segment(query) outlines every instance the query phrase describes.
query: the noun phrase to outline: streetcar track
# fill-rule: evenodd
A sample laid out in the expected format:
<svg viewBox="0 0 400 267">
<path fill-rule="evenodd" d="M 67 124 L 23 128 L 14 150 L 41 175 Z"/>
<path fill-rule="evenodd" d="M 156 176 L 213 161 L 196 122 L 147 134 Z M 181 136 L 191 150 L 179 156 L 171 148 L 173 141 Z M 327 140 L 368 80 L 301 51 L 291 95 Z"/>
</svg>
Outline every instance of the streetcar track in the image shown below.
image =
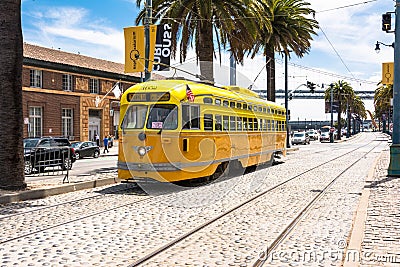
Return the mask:
<svg viewBox="0 0 400 267">
<path fill-rule="evenodd" d="M 204 223 L 196 227 L 191 230 L 149 253 L 133 262 L 129 267 L 137 266 L 151 259 L 189 237 L 208 226 L 231 213 L 239 209 L 253 201 L 278 188 L 303 175 L 323 166 L 332 162 L 333 161 L 371 144 L 375 140 L 373 140 L 362 146 L 356 148 L 350 151 L 311 168 L 284 181 L 258 194 L 226 211 Z M 365 152 L 364 155 L 357 160 L 357 162 L 366 156 Z M 371 151 L 376 148 L 379 144 L 374 147 Z M 340 174 L 341 176 L 348 168 Z"/>
<path fill-rule="evenodd" d="M 270 257 L 272 252 L 278 247 L 303 219 L 320 199 L 324 197 L 330 188 L 334 185 L 336 181 L 340 178 L 349 170 L 353 167 L 360 161 L 365 158 L 365 156 L 372 152 L 372 151 L 381 144 L 378 144 L 371 149 L 362 156 L 355 161 L 341 172 L 319 192 L 293 220 L 289 224 L 267 248 L 262 253 L 254 264 L 253 267 L 263 266 L 266 260 Z"/>
<path fill-rule="evenodd" d="M 11 218 L 12 217 L 30 213 L 41 211 L 48 209 L 54 208 L 65 205 L 76 203 L 82 201 L 98 198 L 107 196 L 109 194 L 113 194 L 131 190 L 132 189 L 140 188 L 136 185 L 135 187 L 121 189 L 119 190 L 109 192 L 111 193 L 97 195 L 73 200 L 55 204 L 53 205 L 43 207 L 26 211 L 11 214 L 0 217 L 0 222 L 5 219 Z M 4 210 L 8 210 L 7 209 L 3 209 L 0 213 L 0 214 L 4 212 Z"/>
<path fill-rule="evenodd" d="M 102 214 L 128 206 L 142 202 L 147 201 L 149 201 L 157 197 L 154 196 L 152 197 L 146 197 L 146 198 L 135 201 L 118 206 L 103 210 L 93 213 L 71 220 L 57 224 L 35 231 L 22 235 L 12 238 L 7 239 L 3 241 L 0 241 L 0 244 L 4 244 L 13 241 L 26 237 L 39 233 L 55 228 L 71 223 L 86 219 L 95 216 Z"/>
</svg>

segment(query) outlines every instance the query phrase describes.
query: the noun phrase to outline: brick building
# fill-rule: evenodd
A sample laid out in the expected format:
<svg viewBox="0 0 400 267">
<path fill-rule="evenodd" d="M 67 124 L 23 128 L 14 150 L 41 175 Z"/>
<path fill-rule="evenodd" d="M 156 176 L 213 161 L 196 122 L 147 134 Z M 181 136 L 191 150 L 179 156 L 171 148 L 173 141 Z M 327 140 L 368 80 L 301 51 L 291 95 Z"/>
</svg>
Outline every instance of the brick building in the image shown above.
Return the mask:
<svg viewBox="0 0 400 267">
<path fill-rule="evenodd" d="M 24 43 L 23 76 L 23 104 L 24 126 L 24 137 L 41 136 L 66 136 L 71 140 L 94 140 L 94 136 L 98 134 L 101 140 L 107 134 L 117 135 L 117 127 L 119 119 L 119 100 L 111 93 L 107 94 L 118 81 L 122 91 L 141 81 L 140 74 L 125 74 L 123 64 L 103 60 Z M 153 78 L 158 79 L 162 77 L 153 74 Z M 96 107 L 96 100 L 102 100 Z"/>
</svg>

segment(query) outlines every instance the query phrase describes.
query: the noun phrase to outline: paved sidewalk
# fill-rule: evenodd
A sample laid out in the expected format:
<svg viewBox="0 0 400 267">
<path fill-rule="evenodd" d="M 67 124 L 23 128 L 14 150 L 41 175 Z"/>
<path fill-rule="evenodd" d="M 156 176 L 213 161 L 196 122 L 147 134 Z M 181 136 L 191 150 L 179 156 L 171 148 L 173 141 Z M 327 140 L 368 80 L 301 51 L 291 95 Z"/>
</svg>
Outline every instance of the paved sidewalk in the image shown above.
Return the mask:
<svg viewBox="0 0 400 267">
<path fill-rule="evenodd" d="M 356 218 L 353 222 L 353 230 L 346 253 L 346 258 L 343 266 L 347 267 L 364 266 L 400 266 L 400 178 L 386 176 L 390 160 L 390 150 L 384 150 L 377 162 L 375 168 L 371 175 L 367 178 L 357 212 Z"/>
</svg>

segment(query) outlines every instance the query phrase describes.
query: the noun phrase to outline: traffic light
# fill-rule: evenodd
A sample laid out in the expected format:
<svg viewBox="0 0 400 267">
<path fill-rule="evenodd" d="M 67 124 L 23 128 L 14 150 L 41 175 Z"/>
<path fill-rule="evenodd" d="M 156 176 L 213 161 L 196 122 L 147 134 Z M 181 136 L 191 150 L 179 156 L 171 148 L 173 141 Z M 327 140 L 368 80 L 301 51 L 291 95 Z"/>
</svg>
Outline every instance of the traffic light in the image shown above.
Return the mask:
<svg viewBox="0 0 400 267">
<path fill-rule="evenodd" d="M 291 91 L 288 96 L 288 99 L 291 100 L 293 99 L 293 95 Z"/>
<path fill-rule="evenodd" d="M 387 32 L 391 30 L 391 14 L 389 13 L 384 13 L 386 14 L 382 14 L 382 30 Z"/>
</svg>

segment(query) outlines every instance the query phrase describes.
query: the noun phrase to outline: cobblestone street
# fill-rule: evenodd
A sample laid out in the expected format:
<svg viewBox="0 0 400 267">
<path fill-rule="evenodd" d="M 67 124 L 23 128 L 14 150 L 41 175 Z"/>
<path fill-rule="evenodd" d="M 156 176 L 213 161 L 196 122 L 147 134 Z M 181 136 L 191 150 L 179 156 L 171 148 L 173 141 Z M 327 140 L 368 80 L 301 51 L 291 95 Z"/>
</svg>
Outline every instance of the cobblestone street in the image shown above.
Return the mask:
<svg viewBox="0 0 400 267">
<path fill-rule="evenodd" d="M 131 266 L 150 254 L 154 254 L 138 265 L 143 266 L 253 266 L 260 258 L 266 266 L 342 266 L 346 260 L 345 256 L 350 241 L 360 199 L 366 187 L 370 190 L 369 202 L 364 235 L 359 254 L 387 256 L 386 261 L 374 262 L 378 266 L 393 264 L 396 256 L 400 258 L 399 183 L 396 179 L 386 177 L 389 148 L 386 137 L 378 133 L 363 133 L 346 142 L 332 144 L 315 142 L 308 146 L 299 146 L 299 150 L 292 152 L 278 164 L 268 168 L 262 168 L 241 176 L 224 178 L 206 186 L 187 188 L 175 186 L 162 186 L 156 183 L 118 184 L 53 196 L 42 199 L 0 205 L 0 266 Z M 366 266 L 374 265 L 366 258 L 361 259 L 357 262 Z M 272 243 L 285 232 L 280 242 L 272 249 Z M 117 176 L 115 171 L 101 177 L 110 178 Z M 371 182 L 366 177 L 374 169 Z M 293 227 L 287 227 L 300 215 Z"/>
</svg>

